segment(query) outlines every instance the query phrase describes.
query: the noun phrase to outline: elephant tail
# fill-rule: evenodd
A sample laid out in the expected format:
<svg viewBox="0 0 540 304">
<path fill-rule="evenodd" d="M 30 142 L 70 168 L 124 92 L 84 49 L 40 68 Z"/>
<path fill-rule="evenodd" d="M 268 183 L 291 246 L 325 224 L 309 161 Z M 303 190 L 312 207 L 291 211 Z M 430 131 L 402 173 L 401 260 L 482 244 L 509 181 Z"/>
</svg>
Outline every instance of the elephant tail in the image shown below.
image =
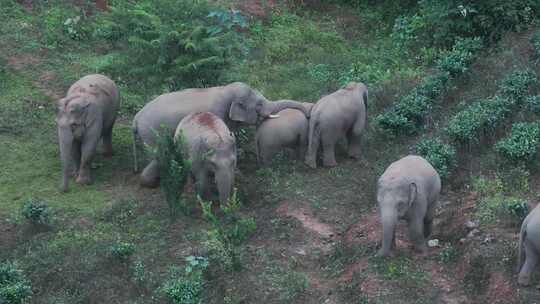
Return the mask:
<svg viewBox="0 0 540 304">
<path fill-rule="evenodd" d="M 139 172 L 138 163 L 137 146 L 138 147 L 137 143 L 139 139 L 138 129 L 137 124 L 137 120 L 135 119 L 134 118 L 132 126 L 133 146 L 134 167 L 134 172 Z"/>
<path fill-rule="evenodd" d="M 520 236 L 518 246 L 518 263 L 516 268 L 516 272 L 520 272 L 520 271 L 525 259 L 525 254 L 523 246 L 523 242 L 525 237 L 526 237 L 526 225 L 523 225 L 520 232 Z"/>
</svg>

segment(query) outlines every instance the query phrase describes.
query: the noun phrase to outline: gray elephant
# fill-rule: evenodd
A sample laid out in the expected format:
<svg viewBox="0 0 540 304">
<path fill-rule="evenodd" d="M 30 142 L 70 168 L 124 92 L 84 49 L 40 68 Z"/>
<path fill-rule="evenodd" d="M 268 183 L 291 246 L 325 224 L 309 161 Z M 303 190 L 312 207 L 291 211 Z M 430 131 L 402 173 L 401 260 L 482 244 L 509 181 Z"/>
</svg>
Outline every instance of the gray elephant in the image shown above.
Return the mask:
<svg viewBox="0 0 540 304">
<path fill-rule="evenodd" d="M 526 286 L 530 284 L 531 276 L 537 264 L 540 254 L 540 203 L 530 212 L 524 220 L 521 227 L 519 243 L 518 264 L 518 269 L 519 273 L 518 278 L 518 283 L 521 285 Z"/>
<path fill-rule="evenodd" d="M 186 154 L 186 158 L 191 162 L 191 176 L 195 179 L 197 191 L 206 200 L 209 196 L 212 183 L 214 180 L 219 194 L 220 203 L 226 203 L 230 195 L 234 182 L 237 155 L 235 138 L 226 125 L 219 117 L 209 112 L 189 114 L 179 123 L 175 133 L 175 141 L 179 136 L 183 136 L 185 140 L 183 150 Z"/>
<path fill-rule="evenodd" d="M 419 156 L 409 155 L 391 164 L 378 180 L 377 189 L 377 199 L 380 211 L 382 227 L 382 247 L 378 253 L 379 256 L 387 256 L 395 246 L 395 228 L 399 219 L 405 219 L 408 224 L 410 239 L 416 250 L 425 253 L 427 249 L 426 238 L 431 234 L 434 212 L 441 188 L 441 183 L 439 175 L 429 162 Z"/>
<path fill-rule="evenodd" d="M 233 122 L 242 123 L 253 125 L 260 118 L 272 117 L 276 113 L 286 108 L 293 108 L 301 110 L 308 117 L 309 113 L 300 103 L 291 101 L 269 102 L 262 94 L 240 81 L 224 86 L 200 89 L 188 89 L 162 95 L 153 100 L 137 113 L 133 121 L 135 171 L 138 171 L 136 147 L 136 143 L 140 137 L 144 144 L 155 145 L 155 132 L 162 124 L 174 131 L 179 123 L 188 114 L 199 112 L 211 112 L 224 121 L 229 127 L 233 127 Z M 141 186 L 156 187 L 159 181 L 159 172 L 156 160 L 152 160 L 141 173 Z"/>
<path fill-rule="evenodd" d="M 299 159 L 305 158 L 305 151 L 307 147 L 307 138 L 309 126 L 309 120 L 301 111 L 294 109 L 285 109 L 277 113 L 280 117 L 267 119 L 261 122 L 257 129 L 255 137 L 257 156 L 258 161 L 260 165 L 266 165 L 271 161 L 272 157 L 282 149 L 286 147 L 295 149 Z M 309 112 L 313 106 L 312 103 L 303 102 L 303 105 Z"/>
<path fill-rule="evenodd" d="M 367 115 L 368 92 L 367 88 L 363 83 L 355 82 L 349 82 L 344 88 L 322 98 L 316 103 L 311 112 L 311 116 L 309 124 L 309 135 L 308 145 L 305 162 L 310 168 L 316 168 L 317 164 L 317 156 L 319 145 L 322 145 L 323 161 L 324 166 L 332 167 L 336 165 L 335 154 L 335 145 L 342 138 L 346 137 L 348 141 L 348 153 L 351 158 L 359 158 L 360 154 L 360 144 L 361 136 L 365 128 Z"/>
<path fill-rule="evenodd" d="M 69 89 L 66 96 L 59 101 L 56 120 L 57 124 L 62 165 L 62 179 L 61 190 L 65 192 L 68 188 L 68 181 L 70 173 L 76 176 L 76 183 L 87 184 L 91 182 L 90 169 L 92 157 L 95 153 L 99 140 L 103 139 L 104 152 L 105 156 L 112 156 L 112 131 L 120 104 L 119 92 L 114 82 L 106 76 L 96 74 L 83 77 L 72 85 Z M 73 160 L 75 167 L 73 173 L 70 166 Z"/>
</svg>

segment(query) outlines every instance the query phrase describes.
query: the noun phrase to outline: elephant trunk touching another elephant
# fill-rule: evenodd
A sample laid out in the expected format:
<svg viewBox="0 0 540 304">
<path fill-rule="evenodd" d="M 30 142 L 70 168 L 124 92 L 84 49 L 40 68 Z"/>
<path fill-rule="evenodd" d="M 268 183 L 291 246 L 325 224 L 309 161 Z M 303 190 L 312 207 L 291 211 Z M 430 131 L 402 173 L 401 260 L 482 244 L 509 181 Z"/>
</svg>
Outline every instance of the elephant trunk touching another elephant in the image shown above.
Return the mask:
<svg viewBox="0 0 540 304">
<path fill-rule="evenodd" d="M 113 81 L 103 75 L 95 74 L 83 77 L 69 88 L 67 96 L 59 101 L 56 120 L 57 124 L 61 159 L 62 163 L 62 176 L 61 191 L 67 191 L 69 178 L 71 174 L 75 175 L 77 183 L 86 184 L 91 182 L 90 170 L 91 162 L 99 140 L 103 139 L 104 152 L 106 156 L 112 155 L 112 131 L 119 107 L 119 92 Z M 75 164 L 74 172 L 70 172 L 72 160 Z"/>
<path fill-rule="evenodd" d="M 136 114 L 132 126 L 134 142 L 142 141 L 145 145 L 155 145 L 155 133 L 163 125 L 171 130 L 175 130 L 181 120 L 189 114 L 201 112 L 208 112 L 212 113 L 232 127 L 233 122 L 243 123 L 252 125 L 256 123 L 258 119 L 268 117 L 286 108 L 294 108 L 302 111 L 304 115 L 309 116 L 309 111 L 303 107 L 301 103 L 291 101 L 269 102 L 262 94 L 240 81 L 224 86 L 200 89 L 188 89 L 159 96 L 148 104 Z M 159 172 L 156 160 L 151 160 L 141 174 L 141 186 L 156 187 L 159 182 Z M 134 149 L 134 159 L 138 161 L 136 148 L 135 144 Z M 134 169 L 138 169 L 137 163 Z"/>
</svg>

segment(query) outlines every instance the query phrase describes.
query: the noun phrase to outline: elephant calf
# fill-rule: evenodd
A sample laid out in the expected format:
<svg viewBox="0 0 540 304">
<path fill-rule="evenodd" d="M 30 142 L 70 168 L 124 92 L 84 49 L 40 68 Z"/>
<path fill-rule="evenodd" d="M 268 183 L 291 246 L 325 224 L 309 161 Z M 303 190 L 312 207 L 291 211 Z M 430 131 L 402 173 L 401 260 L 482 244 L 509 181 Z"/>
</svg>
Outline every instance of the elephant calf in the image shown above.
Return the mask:
<svg viewBox="0 0 540 304">
<path fill-rule="evenodd" d="M 279 117 L 266 119 L 258 126 L 255 138 L 256 144 L 257 158 L 260 165 L 266 165 L 271 161 L 272 157 L 282 149 L 286 147 L 296 149 L 297 155 L 299 159 L 303 159 L 305 155 L 309 125 L 308 119 L 302 111 L 290 108 L 292 109 L 285 109 L 277 113 Z M 303 105 L 309 112 L 313 106 L 313 104 L 304 102 Z"/>
<path fill-rule="evenodd" d="M 366 124 L 368 95 L 367 87 L 363 83 L 351 82 L 347 86 L 335 92 L 320 99 L 311 110 L 309 126 L 309 142 L 305 162 L 309 167 L 316 168 L 317 155 L 319 147 L 322 143 L 323 161 L 323 165 L 331 167 L 336 165 L 335 154 L 335 146 L 339 139 L 346 137 L 348 141 L 349 149 L 348 153 L 350 157 L 357 158 L 360 156 L 360 140 Z"/>
<path fill-rule="evenodd" d="M 106 76 L 96 74 L 83 77 L 72 85 L 67 92 L 67 96 L 59 101 L 56 120 L 57 124 L 62 165 L 62 181 L 61 188 L 64 192 L 68 190 L 68 178 L 71 173 L 77 176 L 76 183 L 87 184 L 91 182 L 90 171 L 90 164 L 99 140 L 103 139 L 104 152 L 106 156 L 112 156 L 112 131 L 120 104 L 119 97 L 119 92 L 114 82 Z M 70 172 L 72 160 L 75 164 L 74 172 Z"/>
<path fill-rule="evenodd" d="M 377 199 L 379 207 L 383 232 L 382 237 L 382 247 L 378 253 L 379 256 L 387 256 L 395 246 L 395 228 L 399 219 L 405 219 L 408 223 L 410 239 L 417 250 L 424 253 L 427 249 L 426 238 L 431 234 L 434 211 L 441 189 L 441 183 L 439 175 L 429 162 L 419 156 L 409 155 L 391 164 L 378 180 L 377 191 Z"/>
<path fill-rule="evenodd" d="M 531 276 L 540 256 L 540 203 L 527 215 L 522 224 L 520 234 L 518 260 L 518 268 L 519 272 L 518 279 L 518 284 L 526 286 L 530 284 Z"/>
<path fill-rule="evenodd" d="M 180 121 L 175 133 L 175 141 L 180 136 L 184 136 L 185 144 L 183 150 L 186 154 L 186 158 L 191 162 L 191 176 L 195 179 L 197 192 L 205 199 L 209 198 L 212 181 L 215 181 L 218 190 L 220 203 L 226 203 L 230 195 L 234 182 L 234 178 L 237 156 L 235 137 L 229 130 L 225 123 L 217 116 L 209 112 L 202 112 L 188 115 Z"/>
</svg>

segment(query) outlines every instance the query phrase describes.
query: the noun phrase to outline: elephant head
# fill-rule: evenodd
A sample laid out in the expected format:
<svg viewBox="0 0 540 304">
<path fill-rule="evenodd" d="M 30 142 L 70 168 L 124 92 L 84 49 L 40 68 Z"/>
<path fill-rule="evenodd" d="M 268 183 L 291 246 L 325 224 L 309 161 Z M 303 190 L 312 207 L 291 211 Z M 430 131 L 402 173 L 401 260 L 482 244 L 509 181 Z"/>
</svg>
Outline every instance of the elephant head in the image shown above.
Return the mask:
<svg viewBox="0 0 540 304">
<path fill-rule="evenodd" d="M 62 182 L 61 189 L 65 192 L 68 188 L 68 180 L 70 173 L 70 169 L 72 161 L 72 151 L 75 141 L 81 141 L 87 128 L 95 120 L 95 116 L 93 112 L 90 108 L 91 102 L 88 96 L 75 95 L 77 96 L 68 97 L 61 99 L 58 104 L 57 115 L 56 120 L 58 129 L 58 133 L 62 167 Z"/>
<path fill-rule="evenodd" d="M 237 159 L 236 144 L 234 139 L 234 135 L 231 134 L 233 141 L 225 143 L 212 151 L 211 155 L 208 156 L 206 164 L 209 168 L 209 171 L 214 172 L 214 176 L 219 195 L 220 204 L 226 204 L 230 196 L 234 183 L 236 165 Z"/>
<path fill-rule="evenodd" d="M 302 111 L 309 118 L 309 112 L 301 103 L 287 100 L 285 101 L 271 102 L 266 99 L 262 94 L 243 83 L 237 82 L 228 86 L 232 92 L 234 98 L 231 104 L 229 112 L 229 118 L 234 121 L 243 122 L 249 124 L 255 124 L 259 118 L 273 118 L 278 116 L 274 114 L 286 108 L 294 108 Z"/>
</svg>

